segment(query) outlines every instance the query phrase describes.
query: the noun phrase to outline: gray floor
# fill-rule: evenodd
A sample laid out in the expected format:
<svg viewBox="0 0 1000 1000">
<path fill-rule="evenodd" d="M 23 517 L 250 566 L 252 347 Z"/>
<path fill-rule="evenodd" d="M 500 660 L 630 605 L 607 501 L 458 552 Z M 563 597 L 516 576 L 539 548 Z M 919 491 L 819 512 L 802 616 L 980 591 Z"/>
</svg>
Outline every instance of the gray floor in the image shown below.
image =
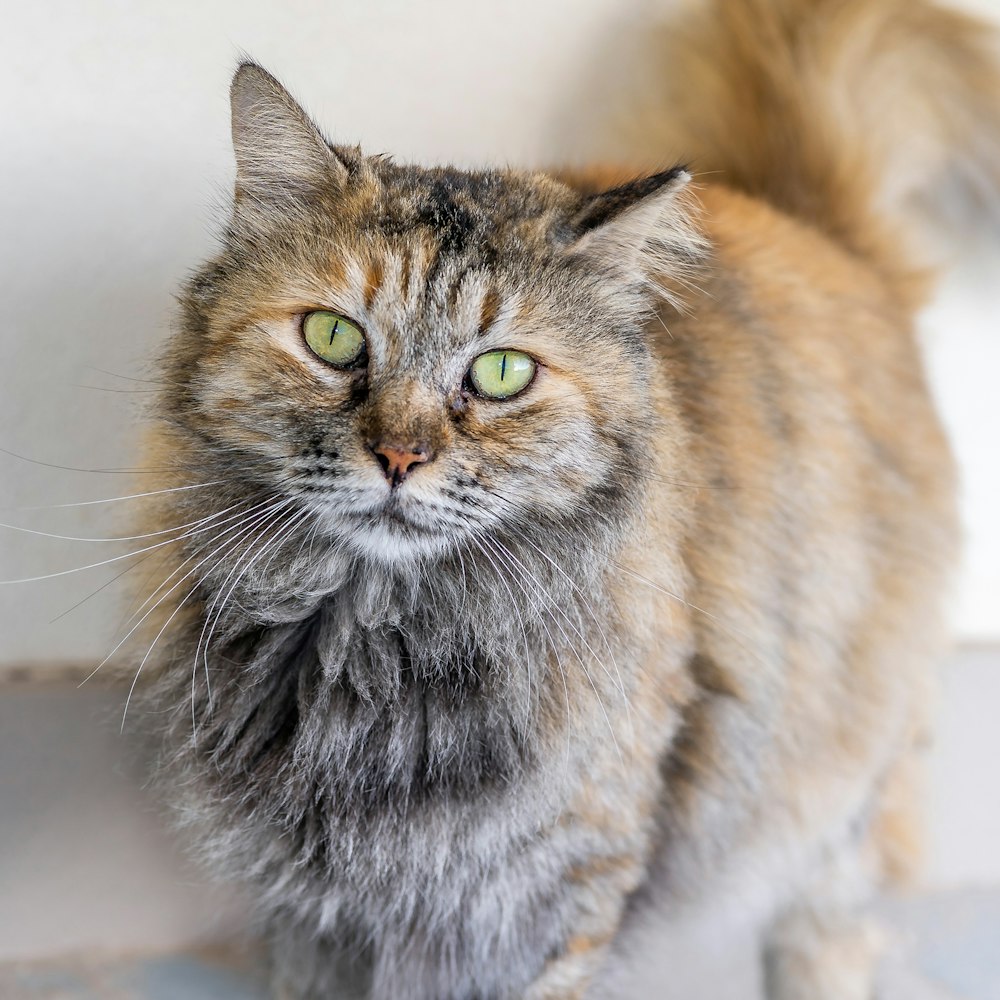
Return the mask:
<svg viewBox="0 0 1000 1000">
<path fill-rule="evenodd" d="M 0 968 L 0 995 L 6 1000 L 148 1000 L 264 1000 L 268 996 L 257 978 L 247 971 L 245 962 L 224 955 L 204 954 L 181 954 L 103 962 L 87 961 L 70 961 L 14 964 Z"/>
<path fill-rule="evenodd" d="M 894 939 L 883 965 L 880 1000 L 1000 1000 L 1000 892 L 955 891 L 884 903 L 882 911 Z M 250 952 L 216 950 L 100 961 L 75 959 L 0 964 L 0 996 L 7 1000 L 265 1000 L 267 995 Z M 723 956 L 685 956 L 682 964 L 673 956 L 660 954 L 638 976 L 629 997 L 635 1000 L 756 1000 L 758 989 L 749 942 L 726 942 Z"/>
</svg>

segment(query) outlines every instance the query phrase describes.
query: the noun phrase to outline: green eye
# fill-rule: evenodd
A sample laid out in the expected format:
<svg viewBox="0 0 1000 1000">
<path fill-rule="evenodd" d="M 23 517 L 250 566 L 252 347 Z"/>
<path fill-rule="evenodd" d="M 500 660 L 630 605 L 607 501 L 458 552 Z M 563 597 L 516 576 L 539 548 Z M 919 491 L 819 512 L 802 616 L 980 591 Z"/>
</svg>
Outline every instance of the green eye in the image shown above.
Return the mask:
<svg viewBox="0 0 1000 1000">
<path fill-rule="evenodd" d="M 533 379 L 537 367 L 534 360 L 526 354 L 518 351 L 494 351 L 479 356 L 472 364 L 468 376 L 476 392 L 483 397 L 493 399 L 505 399 L 516 395 L 525 389 Z"/>
<path fill-rule="evenodd" d="M 314 354 L 331 364 L 340 367 L 350 367 L 360 360 L 366 349 L 366 343 L 363 333 L 354 323 L 334 313 L 325 311 L 314 311 L 306 315 L 303 322 L 303 333 L 307 344 Z"/>
</svg>

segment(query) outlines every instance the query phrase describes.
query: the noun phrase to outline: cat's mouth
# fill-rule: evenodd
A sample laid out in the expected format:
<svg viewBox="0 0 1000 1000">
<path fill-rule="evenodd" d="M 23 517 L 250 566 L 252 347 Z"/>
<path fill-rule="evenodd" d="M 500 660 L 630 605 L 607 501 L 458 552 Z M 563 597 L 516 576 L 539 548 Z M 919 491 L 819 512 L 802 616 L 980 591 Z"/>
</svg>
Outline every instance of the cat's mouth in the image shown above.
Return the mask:
<svg viewBox="0 0 1000 1000">
<path fill-rule="evenodd" d="M 405 527 L 418 529 L 425 526 L 418 523 L 408 516 L 400 505 L 392 499 L 378 515 L 381 519 L 387 522 L 400 525 Z"/>
<path fill-rule="evenodd" d="M 359 512 L 353 516 L 363 525 L 372 529 L 395 530 L 403 537 L 440 534 L 444 526 L 437 522 L 431 513 L 420 503 L 411 499 L 405 501 L 395 495 L 390 495 L 381 506 L 363 513 Z"/>
<path fill-rule="evenodd" d="M 327 526 L 330 535 L 355 553 L 387 566 L 393 566 L 442 555 L 460 541 L 466 531 L 460 512 L 451 509 L 434 495 L 413 495 L 408 489 L 373 492 L 361 497 L 333 497 L 312 498 L 312 503 Z"/>
<path fill-rule="evenodd" d="M 382 507 L 366 512 L 358 512 L 351 515 L 351 530 L 347 532 L 346 539 L 351 547 L 365 556 L 387 566 L 397 566 L 419 559 L 437 556 L 448 548 L 453 535 L 448 525 L 437 521 L 430 511 L 422 512 L 420 504 L 402 503 L 391 497 Z"/>
</svg>

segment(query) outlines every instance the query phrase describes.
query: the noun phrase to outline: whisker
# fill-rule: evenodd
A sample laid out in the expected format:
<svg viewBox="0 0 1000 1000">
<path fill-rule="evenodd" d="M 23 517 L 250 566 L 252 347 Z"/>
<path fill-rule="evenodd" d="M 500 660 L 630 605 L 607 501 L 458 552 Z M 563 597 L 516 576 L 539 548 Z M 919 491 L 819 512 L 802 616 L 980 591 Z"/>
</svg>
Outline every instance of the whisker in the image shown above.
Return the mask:
<svg viewBox="0 0 1000 1000">
<path fill-rule="evenodd" d="M 564 693 L 564 701 L 567 723 L 565 730 L 564 753 L 566 759 L 570 759 L 571 751 L 571 728 L 570 723 L 572 712 L 571 704 L 566 677 L 566 673 L 561 657 L 558 652 L 559 648 L 543 616 L 539 622 L 546 636 L 547 648 L 558 669 L 561 682 Z M 523 585 L 512 576 L 525 596 L 530 602 L 531 598 Z M 552 621 L 552 615 L 548 616 Z"/>
<path fill-rule="evenodd" d="M 527 674 L 529 688 L 528 703 L 525 710 L 530 713 L 531 709 L 531 657 L 530 646 L 522 614 L 512 591 L 508 585 L 500 567 L 474 535 L 468 536 L 481 552 L 493 566 L 497 573 L 498 578 L 509 595 L 512 609 L 518 621 L 523 639 L 525 658 L 525 667 Z M 530 715 L 524 719 L 526 727 L 530 721 Z M 483 542 L 489 541 L 484 535 Z"/>
<path fill-rule="evenodd" d="M 259 521 L 257 515 L 264 516 L 271 512 L 280 495 L 272 494 L 267 498 L 232 516 L 217 522 L 213 527 L 218 527 L 231 522 L 237 521 L 224 531 L 217 534 L 208 544 L 212 544 L 217 541 L 248 525 L 244 518 L 253 515 L 249 524 L 250 529 Z M 129 617 L 124 624 L 128 625 L 148 604 L 165 585 L 186 565 L 198 558 L 200 551 L 196 551 L 183 560 L 136 610 Z"/>
<path fill-rule="evenodd" d="M 61 465 L 27 457 L 14 452 L 1 446 L 0 453 L 34 465 L 65 471 L 71 471 L 85 473 L 122 474 L 161 474 L 196 470 L 196 466 L 177 466 L 169 468 L 121 468 L 117 469 L 101 468 L 85 468 Z M 264 464 L 284 461 L 279 458 L 259 458 L 255 460 L 251 460 L 251 464 Z"/>
<path fill-rule="evenodd" d="M 253 555 L 246 567 L 235 579 L 229 591 L 220 603 L 220 596 L 239 569 L 246 557 L 251 554 L 253 544 L 266 533 L 271 522 L 276 519 L 280 521 L 281 517 L 295 501 L 290 498 L 256 526 L 258 530 L 244 554 L 239 557 L 227 576 L 216 592 L 211 603 L 205 613 L 205 618 L 196 647 L 193 668 L 194 673 L 201 655 L 205 665 L 206 679 L 209 675 L 208 650 L 216 628 L 225 608 L 226 603 L 245 573 L 264 550 Z M 293 512 L 291 521 L 295 521 L 298 512 Z"/>
<path fill-rule="evenodd" d="M 60 540 L 94 543 L 110 543 L 140 540 L 164 535 L 186 530 L 211 521 L 241 505 L 245 501 L 239 501 L 219 513 L 200 518 L 187 523 L 151 532 L 130 536 L 93 537 L 71 536 L 58 534 L 0 522 L 0 528 L 17 531 L 23 533 Z"/>
<path fill-rule="evenodd" d="M 617 685 L 624 701 L 630 725 L 632 724 L 630 704 L 622 676 L 615 657 L 613 648 L 599 618 L 582 590 L 578 585 L 553 558 L 529 538 L 525 537 L 524 540 L 560 574 L 579 596 L 584 608 L 596 627 L 607 650 L 617 677 Z M 587 642 L 581 631 L 577 630 L 581 639 L 612 682 L 615 682 L 601 660 Z M 522 562 L 522 568 L 527 575 L 532 575 Z M 574 627 L 567 617 L 567 624 Z M 510 557 L 516 559 L 512 552 Z"/>
<path fill-rule="evenodd" d="M 216 480 L 208 482 L 168 488 L 115 497 L 79 502 L 44 505 L 36 505 L 16 507 L 4 507 L 0 509 L 12 511 L 27 511 L 71 508 L 94 505 L 137 499 L 177 492 L 199 489 L 220 485 L 225 485 L 231 482 L 230 480 Z"/>
<path fill-rule="evenodd" d="M 263 558 L 266 552 L 287 536 L 312 513 L 308 510 L 294 511 L 286 522 L 278 527 L 270 539 L 260 551 L 253 554 L 249 561 L 234 581 L 219 607 L 203 647 L 202 639 L 205 635 L 205 628 L 213 614 L 211 608 L 205 613 L 205 619 L 194 655 L 194 662 L 191 667 L 192 694 L 194 690 L 194 675 L 198 668 L 199 652 L 205 665 L 205 681 L 209 710 L 212 710 L 212 689 L 208 653 L 213 637 L 228 603 L 240 582 L 257 560 Z M 233 568 L 222 587 L 226 585 L 247 554 L 243 554 Z M 255 536 L 251 545 L 267 531 L 266 527 Z M 279 513 L 279 521 L 282 514 L 287 512 L 287 507 Z M 216 601 L 223 590 L 216 591 Z M 190 707 L 194 713 L 194 702 Z"/>
<path fill-rule="evenodd" d="M 459 611 L 460 615 L 464 613 L 466 603 L 465 599 L 468 592 L 468 584 L 466 568 L 464 557 L 462 553 L 463 546 L 461 544 L 456 547 L 455 553 L 459 561 L 462 575 L 461 602 Z"/>
<path fill-rule="evenodd" d="M 156 389 L 129 389 L 99 386 L 79 383 L 68 383 L 69 386 L 77 388 L 120 394 L 129 394 L 140 393 L 144 394 L 160 392 Z"/>
<path fill-rule="evenodd" d="M 250 535 L 287 509 L 293 502 L 292 498 L 287 498 L 274 507 L 270 508 L 250 524 L 245 531 L 240 534 L 226 554 L 232 553 L 237 546 L 246 543 L 251 546 L 261 532 L 250 539 Z M 204 614 L 204 620 L 192 663 L 191 701 L 192 723 L 192 737 L 196 739 L 197 730 L 196 709 L 196 686 L 197 666 L 208 620 L 211 614 L 211 605 Z M 212 711 L 212 700 L 210 676 L 206 659 L 205 679 L 209 711 Z M 215 564 L 216 569 L 225 557 L 225 553 Z"/>
<path fill-rule="evenodd" d="M 196 685 L 197 669 L 202 647 L 202 643 L 205 636 L 205 629 L 211 615 L 211 607 L 205 612 L 205 618 L 195 651 L 192 663 L 191 686 L 191 704 L 192 738 L 196 743 L 197 739 Z M 204 660 L 205 666 L 206 697 L 209 712 L 213 712 L 213 702 L 208 654 L 208 646 L 206 643 Z M 264 518 L 263 525 L 267 524 L 275 514 L 279 516 L 288 509 L 288 503 L 271 512 L 271 516 Z M 261 529 L 249 543 L 250 547 L 263 533 Z M 249 532 L 242 536 L 241 541 L 245 541 Z M 254 528 L 260 528 L 262 523 L 258 521 Z M 211 643 L 211 633 L 207 641 Z M 222 586 L 229 580 L 228 576 Z M 295 521 L 295 513 L 291 520 Z M 220 592 L 216 591 L 216 598 Z M 289 497 L 289 503 L 293 502 Z"/>
<path fill-rule="evenodd" d="M 585 609 L 594 623 L 606 647 L 617 677 L 617 686 L 621 694 L 626 710 L 628 724 L 631 730 L 633 724 L 630 702 L 613 649 L 596 613 L 578 584 L 541 548 L 525 536 L 524 540 L 562 576 L 579 596 Z M 562 609 L 556 608 L 569 626 L 574 629 L 591 654 L 611 681 L 615 682 L 603 662 L 586 640 L 581 630 L 576 627 Z M 525 565 L 505 546 L 494 538 L 495 543 L 501 546 L 507 554 L 508 558 L 516 560 L 523 572 L 529 577 L 544 595 L 544 589 L 541 584 Z M 515 509 L 515 505 L 506 497 L 494 490 L 486 488 L 486 492 Z"/>
<path fill-rule="evenodd" d="M 105 369 L 92 365 L 87 364 L 83 366 L 89 370 L 124 380 L 154 384 L 163 386 L 170 385 L 181 385 L 177 381 L 170 380 L 152 379 L 126 375 Z"/>
<path fill-rule="evenodd" d="M 148 554 L 140 559 L 135 563 L 125 568 L 81 600 L 52 619 L 47 623 L 51 625 L 65 617 L 114 583 L 152 557 Z"/>
<path fill-rule="evenodd" d="M 627 568 L 618 564 L 618 568 L 658 591 L 675 600 L 715 623 L 750 655 L 760 663 L 764 662 L 759 652 L 736 639 L 736 635 L 742 635 L 750 644 L 754 641 L 752 636 L 730 625 L 710 612 L 688 601 L 684 598 L 655 583 Z M 680 485 L 708 489 L 741 489 L 741 486 L 715 486 L 666 480 L 672 485 Z M 564 571 L 541 549 L 528 539 L 524 540 L 564 575 Z M 493 490 L 487 489 L 488 493 L 515 510 L 517 509 L 515 504 L 507 498 Z M 600 627 L 595 616 L 595 623 Z M 572 583 L 573 579 L 566 577 Z"/>
<path fill-rule="evenodd" d="M 601 659 L 586 638 L 581 628 L 568 617 L 563 609 L 553 604 L 554 609 L 561 614 L 566 623 L 576 634 L 612 683 L 616 686 L 621 694 L 626 707 L 626 712 L 631 722 L 630 706 L 627 692 L 610 643 L 597 616 L 582 590 L 570 576 L 543 550 L 525 538 L 528 543 L 559 572 L 579 596 L 584 608 L 594 623 L 603 640 L 617 675 L 617 681 L 613 678 Z M 497 542 L 507 553 L 508 557 L 516 562 L 527 577 L 534 581 L 540 592 L 544 591 L 542 585 L 527 566 L 508 548 Z"/>
<path fill-rule="evenodd" d="M 664 330 L 667 334 L 671 341 L 676 340 L 672 333 L 667 326 L 661 315 L 659 310 L 656 310 L 654 314 L 656 318 Z"/>
<path fill-rule="evenodd" d="M 143 668 L 152 653 L 155 646 L 159 639 L 190 597 L 196 592 L 203 582 L 199 580 L 174 610 L 160 629 L 150 645 L 139 666 L 133 679 L 124 707 L 120 732 L 123 733 L 130 703 Z"/>
<path fill-rule="evenodd" d="M 37 582 L 64 576 L 74 573 L 96 568 L 140 555 L 193 536 L 218 525 L 219 524 L 210 524 L 137 550 L 112 557 L 98 562 L 53 573 L 31 577 L 12 580 L 0 580 L 0 586 Z M 230 520 L 242 515 L 237 514 L 226 520 Z"/>
<path fill-rule="evenodd" d="M 162 603 L 172 593 L 202 565 L 223 548 L 235 541 L 231 540 L 216 548 L 180 579 L 156 601 L 126 634 L 115 645 L 107 655 L 79 685 L 80 688 L 89 681 L 111 658 L 114 654 L 135 632 L 142 624 Z M 214 542 L 237 528 L 230 528 L 220 536 L 215 536 Z M 152 594 L 139 610 L 146 606 L 155 594 Z M 194 589 L 201 585 L 201 580 Z M 256 516 L 265 516 L 261 514 Z M 161 589 L 163 584 L 157 590 Z"/>
<path fill-rule="evenodd" d="M 640 581 L 655 590 L 675 600 L 694 611 L 702 615 L 716 624 L 747 653 L 764 666 L 765 661 L 758 650 L 739 641 L 735 636 L 739 635 L 753 643 L 755 639 L 747 633 L 724 621 L 712 613 L 690 602 L 681 596 L 661 586 L 621 564 L 617 564 L 619 570 Z"/>
<path fill-rule="evenodd" d="M 128 710 L 135 689 L 143 668 L 160 637 L 184 606 L 187 601 L 196 593 L 202 582 L 198 581 L 187 593 L 161 627 L 154 638 L 142 660 L 131 683 L 124 707 L 120 729 L 120 734 L 123 734 Z"/>
<path fill-rule="evenodd" d="M 623 767 L 625 762 L 611 721 L 602 697 L 581 653 L 575 647 L 570 637 L 553 613 L 553 609 L 560 613 L 569 627 L 573 629 L 583 644 L 613 683 L 613 679 L 583 635 L 582 631 L 573 624 L 563 610 L 551 602 L 545 600 L 546 595 L 543 587 L 529 571 L 523 570 L 526 576 L 537 589 L 535 599 L 540 601 L 540 608 L 549 614 L 552 621 L 563 637 L 566 646 L 577 658 L 597 699 L 620 761 Z M 623 699 L 628 715 L 629 705 L 627 696 L 622 688 Z M 509 550 L 503 545 L 503 550 L 511 558 Z M 526 598 L 532 599 L 522 585 Z M 493 539 L 496 544 L 502 544 Z"/>
</svg>

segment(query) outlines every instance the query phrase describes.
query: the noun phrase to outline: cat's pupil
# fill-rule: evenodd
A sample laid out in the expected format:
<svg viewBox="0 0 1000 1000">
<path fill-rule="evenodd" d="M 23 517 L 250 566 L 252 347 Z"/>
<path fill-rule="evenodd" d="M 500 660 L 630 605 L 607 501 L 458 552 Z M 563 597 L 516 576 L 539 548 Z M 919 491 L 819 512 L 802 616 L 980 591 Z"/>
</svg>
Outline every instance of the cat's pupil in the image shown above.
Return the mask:
<svg viewBox="0 0 1000 1000">
<path fill-rule="evenodd" d="M 329 344 L 332 345 L 335 336 L 338 330 L 339 324 L 339 319 L 335 321 L 333 328 L 331 332 Z"/>
<path fill-rule="evenodd" d="M 503 381 L 505 377 L 505 373 L 507 360 L 507 356 L 505 353 L 502 358 L 501 367 L 501 381 Z"/>
</svg>

